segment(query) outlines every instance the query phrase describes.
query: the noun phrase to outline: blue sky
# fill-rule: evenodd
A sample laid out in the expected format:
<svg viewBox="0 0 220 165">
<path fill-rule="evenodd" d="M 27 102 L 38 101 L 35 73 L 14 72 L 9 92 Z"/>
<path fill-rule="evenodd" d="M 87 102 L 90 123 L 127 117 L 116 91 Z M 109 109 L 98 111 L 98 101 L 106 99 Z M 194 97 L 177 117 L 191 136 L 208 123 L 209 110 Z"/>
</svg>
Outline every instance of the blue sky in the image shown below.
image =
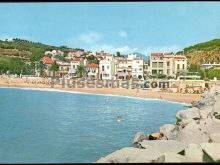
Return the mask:
<svg viewBox="0 0 220 165">
<path fill-rule="evenodd" d="M 140 52 L 148 55 L 153 51 L 171 51 L 175 52 L 187 46 L 217 38 L 220 38 L 220 2 L 106 2 L 102 3 L 94 2 L 64 3 L 0 3 L 0 39 L 11 38 L 17 37 L 40 42 L 57 46 L 64 45 L 75 48 L 83 48 L 87 50 L 96 51 L 103 50 L 114 53 L 119 50 L 122 53 Z"/>
</svg>

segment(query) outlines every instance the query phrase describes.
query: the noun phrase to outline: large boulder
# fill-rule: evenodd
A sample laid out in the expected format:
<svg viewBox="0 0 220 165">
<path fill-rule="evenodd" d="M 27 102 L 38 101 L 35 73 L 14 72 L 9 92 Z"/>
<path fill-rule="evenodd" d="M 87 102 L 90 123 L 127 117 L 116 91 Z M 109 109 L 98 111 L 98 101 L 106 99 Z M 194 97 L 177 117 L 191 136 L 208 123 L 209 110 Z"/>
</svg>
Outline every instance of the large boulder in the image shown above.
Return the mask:
<svg viewBox="0 0 220 165">
<path fill-rule="evenodd" d="M 212 118 L 213 116 L 213 106 L 204 106 L 204 107 L 200 109 L 200 115 L 202 119 L 208 118 Z"/>
<path fill-rule="evenodd" d="M 220 99 L 218 100 L 217 100 L 213 106 L 213 113 L 219 113 L 220 115 Z"/>
<path fill-rule="evenodd" d="M 163 138 L 167 139 L 168 140 L 175 140 L 177 136 L 178 131 L 178 127 L 176 125 L 170 124 L 166 124 L 160 127 L 160 133 L 163 134 Z"/>
<path fill-rule="evenodd" d="M 210 142 L 213 143 L 220 143 L 220 133 L 211 133 L 210 136 Z"/>
<path fill-rule="evenodd" d="M 143 133 L 145 132 L 137 132 L 135 135 L 133 142 L 133 144 L 140 142 L 144 141 L 142 140 L 147 140 L 148 138 L 148 136 Z"/>
<path fill-rule="evenodd" d="M 181 110 L 176 113 L 176 116 L 177 120 L 181 120 L 179 121 L 186 119 L 193 119 L 197 120 L 195 119 L 200 119 L 200 113 L 198 108 L 194 107 L 192 108 L 190 108 L 185 110 Z"/>
<path fill-rule="evenodd" d="M 220 161 L 220 143 L 204 143 L 200 144 L 204 152 L 215 161 Z"/>
<path fill-rule="evenodd" d="M 96 163 L 148 163 L 155 159 L 161 155 L 164 154 L 160 151 L 155 149 L 151 150 L 147 149 L 141 149 L 130 147 L 125 147 L 110 154 L 104 157 L 103 157 L 96 161 Z"/>
<path fill-rule="evenodd" d="M 197 144 L 189 144 L 185 149 L 185 156 L 194 160 L 194 162 L 202 162 L 203 160 L 203 152 L 201 146 Z"/>
<path fill-rule="evenodd" d="M 183 156 L 182 155 L 170 152 L 168 152 L 161 155 L 161 156 L 156 159 L 152 160 L 151 163 L 174 163 L 189 162 L 196 162 L 191 158 L 190 158 Z"/>
<path fill-rule="evenodd" d="M 145 140 L 142 142 L 140 142 L 141 146 L 146 149 L 149 150 L 153 150 L 151 151 L 155 150 L 160 151 L 162 153 L 169 152 L 178 153 L 182 151 L 183 151 L 186 146 L 186 145 L 180 142 L 173 140 Z"/>
<path fill-rule="evenodd" d="M 179 141 L 185 144 L 195 143 L 196 144 L 204 143 L 209 141 L 209 135 L 208 135 L 202 131 L 200 130 L 199 129 L 198 124 L 194 123 L 189 123 L 187 126 L 180 130 L 177 137 L 177 141 Z"/>
<path fill-rule="evenodd" d="M 209 119 L 201 119 L 198 125 L 197 125 L 199 130 L 209 135 L 209 134 L 216 133 L 220 133 L 220 123 L 215 121 L 216 120 L 211 119 L 207 118 Z"/>
<path fill-rule="evenodd" d="M 186 125 L 194 123 L 192 124 L 196 124 L 198 122 L 196 120 L 192 119 L 182 119 L 184 120 L 179 120 L 177 123 L 178 126 L 179 124 L 179 130 L 180 130 L 186 126 Z"/>
</svg>

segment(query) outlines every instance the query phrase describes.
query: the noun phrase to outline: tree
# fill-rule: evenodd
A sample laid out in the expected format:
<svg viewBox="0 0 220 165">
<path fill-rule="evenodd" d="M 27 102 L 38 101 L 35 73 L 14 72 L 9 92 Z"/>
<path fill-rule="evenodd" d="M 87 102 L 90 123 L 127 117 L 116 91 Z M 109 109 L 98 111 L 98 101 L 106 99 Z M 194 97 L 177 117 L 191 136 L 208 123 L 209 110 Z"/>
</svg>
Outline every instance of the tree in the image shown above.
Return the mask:
<svg viewBox="0 0 220 165">
<path fill-rule="evenodd" d="M 55 62 L 51 65 L 50 70 L 51 71 L 53 71 L 53 76 L 54 78 L 55 74 L 59 69 L 59 65 Z"/>
<path fill-rule="evenodd" d="M 36 68 L 39 70 L 40 74 L 40 76 L 45 75 L 45 73 L 46 65 L 41 61 L 40 60 L 37 64 Z"/>
<path fill-rule="evenodd" d="M 84 73 L 85 69 L 83 65 L 79 65 L 77 69 L 77 75 L 80 77 L 82 77 L 83 73 Z"/>
<path fill-rule="evenodd" d="M 118 50 L 116 53 L 117 58 L 119 55 L 120 57 L 120 52 Z"/>
</svg>

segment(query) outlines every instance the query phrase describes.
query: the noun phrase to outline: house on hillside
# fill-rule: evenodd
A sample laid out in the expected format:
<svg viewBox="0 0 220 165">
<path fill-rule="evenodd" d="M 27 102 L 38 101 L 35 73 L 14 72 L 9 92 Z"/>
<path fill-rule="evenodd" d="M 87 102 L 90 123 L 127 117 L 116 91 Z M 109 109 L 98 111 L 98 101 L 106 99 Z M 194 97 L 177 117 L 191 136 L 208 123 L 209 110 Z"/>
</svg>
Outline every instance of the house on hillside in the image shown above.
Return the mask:
<svg viewBox="0 0 220 165">
<path fill-rule="evenodd" d="M 41 61 L 45 66 L 44 73 L 45 71 L 45 76 L 52 76 L 53 74 L 52 70 L 51 72 L 50 69 L 51 66 L 54 62 L 55 61 L 50 58 L 46 56 L 44 56 L 44 57 L 40 59 L 40 63 Z M 40 70 L 38 69 L 35 70 L 36 76 L 40 77 L 38 76 L 40 76 Z"/>
</svg>

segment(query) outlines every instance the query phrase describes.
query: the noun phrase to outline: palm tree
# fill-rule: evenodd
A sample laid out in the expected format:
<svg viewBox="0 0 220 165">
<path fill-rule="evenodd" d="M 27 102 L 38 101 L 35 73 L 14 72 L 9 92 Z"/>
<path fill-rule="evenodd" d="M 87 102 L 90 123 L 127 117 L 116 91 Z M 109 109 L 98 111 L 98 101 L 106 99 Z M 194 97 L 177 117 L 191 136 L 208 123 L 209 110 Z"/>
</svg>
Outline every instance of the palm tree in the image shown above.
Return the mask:
<svg viewBox="0 0 220 165">
<path fill-rule="evenodd" d="M 44 72 L 46 68 L 46 65 L 41 61 L 40 60 L 37 64 L 36 68 L 40 71 L 40 76 L 44 75 L 45 72 Z"/>
<path fill-rule="evenodd" d="M 78 73 L 79 77 L 82 77 L 83 73 L 84 73 L 85 69 L 83 65 L 79 65 L 77 69 L 77 75 Z"/>
<path fill-rule="evenodd" d="M 53 77 L 55 77 L 55 73 L 59 70 L 59 65 L 55 62 L 51 65 L 50 70 L 51 71 L 53 71 Z"/>
</svg>

